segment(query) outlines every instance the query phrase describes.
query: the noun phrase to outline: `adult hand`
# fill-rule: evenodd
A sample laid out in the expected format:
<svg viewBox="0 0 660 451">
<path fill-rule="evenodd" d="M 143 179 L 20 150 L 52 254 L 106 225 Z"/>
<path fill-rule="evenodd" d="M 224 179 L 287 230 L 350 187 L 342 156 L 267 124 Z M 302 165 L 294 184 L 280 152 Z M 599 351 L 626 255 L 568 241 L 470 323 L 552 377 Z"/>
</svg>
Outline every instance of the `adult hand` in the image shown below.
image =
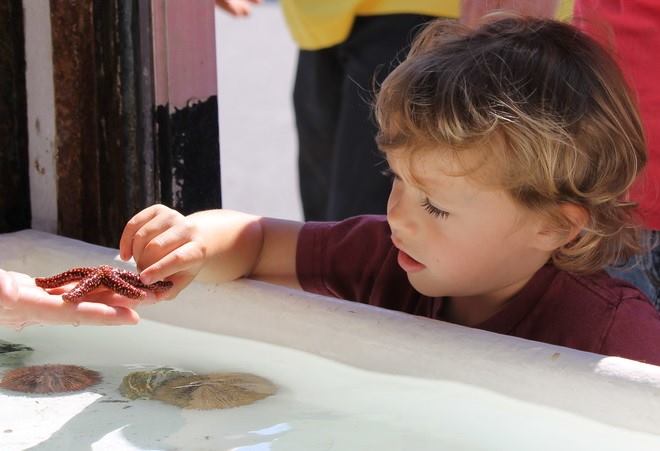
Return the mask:
<svg viewBox="0 0 660 451">
<path fill-rule="evenodd" d="M 233 16 L 240 17 L 248 16 L 251 12 L 252 5 L 260 4 L 262 0 L 216 0 L 216 5 L 223 10 Z"/>
<path fill-rule="evenodd" d="M 558 6 L 558 0 L 461 0 L 461 13 L 460 22 L 470 27 L 473 27 L 479 24 L 484 15 L 496 11 L 500 11 L 515 12 L 524 16 L 529 16 L 551 18 L 555 16 Z"/>
<path fill-rule="evenodd" d="M 138 314 L 128 306 L 125 298 L 108 293 L 102 296 L 105 303 L 95 302 L 87 302 L 73 303 L 65 302 L 57 290 L 47 291 L 36 286 L 33 278 L 25 274 L 16 272 L 8 272 L 0 269 L 0 325 L 12 327 L 19 329 L 28 325 L 41 324 L 104 325 L 117 325 L 136 324 L 139 320 Z"/>
</svg>

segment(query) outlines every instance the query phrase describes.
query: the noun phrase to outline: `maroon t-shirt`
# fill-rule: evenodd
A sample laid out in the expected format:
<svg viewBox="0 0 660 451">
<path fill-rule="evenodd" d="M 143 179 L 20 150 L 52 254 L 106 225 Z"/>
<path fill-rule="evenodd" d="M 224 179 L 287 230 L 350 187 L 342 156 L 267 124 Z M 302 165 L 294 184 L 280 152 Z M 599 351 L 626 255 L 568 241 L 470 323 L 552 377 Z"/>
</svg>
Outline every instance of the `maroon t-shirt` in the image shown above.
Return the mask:
<svg viewBox="0 0 660 451">
<path fill-rule="evenodd" d="M 638 289 L 603 272 L 586 276 L 567 273 L 549 264 L 540 269 L 526 285 L 497 314 L 475 327 L 484 330 L 606 355 L 618 356 L 660 365 L 660 315 Z M 397 262 L 397 250 L 391 242 L 389 226 L 383 216 L 361 216 L 335 223 L 307 223 L 300 232 L 297 248 L 297 277 L 303 289 L 315 293 L 366 303 L 385 308 L 437 319 L 443 319 L 442 299 L 424 296 L 413 288 Z"/>
</svg>

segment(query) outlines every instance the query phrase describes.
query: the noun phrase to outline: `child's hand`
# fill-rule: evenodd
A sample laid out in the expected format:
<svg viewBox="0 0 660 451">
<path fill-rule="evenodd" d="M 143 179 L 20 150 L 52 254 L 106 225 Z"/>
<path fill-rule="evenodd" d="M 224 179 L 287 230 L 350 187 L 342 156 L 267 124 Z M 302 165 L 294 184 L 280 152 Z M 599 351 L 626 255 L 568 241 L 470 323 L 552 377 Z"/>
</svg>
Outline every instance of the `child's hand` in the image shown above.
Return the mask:
<svg viewBox="0 0 660 451">
<path fill-rule="evenodd" d="M 163 205 L 154 205 L 143 210 L 134 216 L 125 227 L 120 240 L 120 257 L 124 260 L 128 260 L 132 256 L 136 262 L 142 282 L 149 283 L 166 279 L 172 281 L 174 286 L 163 294 L 162 298 L 173 298 L 192 281 L 204 264 L 207 252 L 206 247 L 194 223 L 178 212 Z"/>
<path fill-rule="evenodd" d="M 216 0 L 216 5 L 223 10 L 233 16 L 239 17 L 246 16 L 250 14 L 252 5 L 261 3 L 261 0 Z"/>
</svg>

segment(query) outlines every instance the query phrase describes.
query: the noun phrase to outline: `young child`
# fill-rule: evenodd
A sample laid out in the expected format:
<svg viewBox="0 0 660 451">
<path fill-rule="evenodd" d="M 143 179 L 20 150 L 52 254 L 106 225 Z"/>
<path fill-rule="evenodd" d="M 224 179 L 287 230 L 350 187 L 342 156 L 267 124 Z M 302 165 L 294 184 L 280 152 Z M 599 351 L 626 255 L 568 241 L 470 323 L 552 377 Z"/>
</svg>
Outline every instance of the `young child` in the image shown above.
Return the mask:
<svg viewBox="0 0 660 451">
<path fill-rule="evenodd" d="M 420 34 L 406 60 L 391 73 L 382 85 L 375 106 L 380 129 L 379 142 L 394 178 L 386 217 L 362 216 L 335 223 L 297 223 L 223 210 L 199 212 L 186 217 L 162 205 L 148 207 L 129 221 L 119 242 L 122 259 L 135 258 L 145 284 L 166 278 L 174 282 L 173 296 L 193 279 L 224 281 L 248 277 L 518 337 L 660 364 L 660 317 L 641 292 L 622 281 L 609 277 L 602 269 L 639 251 L 638 232 L 633 220 L 634 205 L 626 200 L 627 191 L 645 163 L 645 144 L 638 114 L 619 69 L 604 49 L 570 25 L 550 20 L 506 16 L 472 31 L 441 22 L 432 23 Z"/>
</svg>

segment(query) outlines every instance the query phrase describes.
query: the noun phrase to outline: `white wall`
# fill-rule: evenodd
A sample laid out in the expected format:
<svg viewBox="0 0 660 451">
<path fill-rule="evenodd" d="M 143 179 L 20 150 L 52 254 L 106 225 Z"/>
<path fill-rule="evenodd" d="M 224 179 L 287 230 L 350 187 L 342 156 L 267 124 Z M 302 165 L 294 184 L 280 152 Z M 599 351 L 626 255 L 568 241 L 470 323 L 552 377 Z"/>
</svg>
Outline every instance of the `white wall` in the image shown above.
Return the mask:
<svg viewBox="0 0 660 451">
<path fill-rule="evenodd" d="M 297 166 L 297 145 L 292 107 L 292 92 L 297 50 L 286 27 L 280 6 L 277 2 L 264 2 L 255 6 L 250 17 L 244 18 L 232 17 L 216 8 L 216 39 L 217 45 L 220 138 L 223 206 L 256 214 L 298 220 L 303 217 L 299 196 Z"/>
<path fill-rule="evenodd" d="M 49 1 L 24 0 L 26 76 L 30 193 L 32 216 L 32 228 L 54 233 L 57 229 L 56 147 L 55 113 L 50 12 Z"/>
</svg>

